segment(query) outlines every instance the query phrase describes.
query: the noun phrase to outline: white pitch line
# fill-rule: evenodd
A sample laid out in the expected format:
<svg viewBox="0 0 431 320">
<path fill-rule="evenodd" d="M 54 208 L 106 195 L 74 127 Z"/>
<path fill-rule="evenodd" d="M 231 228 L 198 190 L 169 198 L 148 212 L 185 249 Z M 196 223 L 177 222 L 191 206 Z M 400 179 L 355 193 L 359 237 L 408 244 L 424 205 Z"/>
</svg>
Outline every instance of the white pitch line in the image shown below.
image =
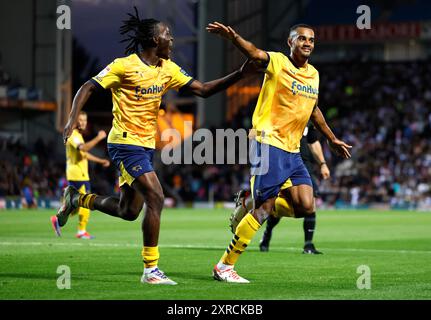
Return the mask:
<svg viewBox="0 0 431 320">
<path fill-rule="evenodd" d="M 86 243 L 78 242 L 71 243 L 59 242 L 0 242 L 0 246 L 54 246 L 77 247 L 83 247 L 87 246 L 92 247 L 120 247 L 141 248 L 142 246 L 137 244 L 121 243 L 98 243 L 90 242 Z M 418 254 L 431 254 L 431 251 L 411 250 L 395 250 L 375 249 L 353 248 L 321 248 L 322 251 L 343 252 L 388 253 L 399 253 L 403 254 L 407 253 Z M 189 249 L 216 249 L 223 250 L 227 247 L 221 246 L 199 245 L 162 244 L 160 248 Z M 284 247 L 282 248 L 274 248 L 270 251 L 276 252 L 297 251 L 301 249 L 298 247 Z M 253 251 L 258 249 L 252 248 Z"/>
</svg>

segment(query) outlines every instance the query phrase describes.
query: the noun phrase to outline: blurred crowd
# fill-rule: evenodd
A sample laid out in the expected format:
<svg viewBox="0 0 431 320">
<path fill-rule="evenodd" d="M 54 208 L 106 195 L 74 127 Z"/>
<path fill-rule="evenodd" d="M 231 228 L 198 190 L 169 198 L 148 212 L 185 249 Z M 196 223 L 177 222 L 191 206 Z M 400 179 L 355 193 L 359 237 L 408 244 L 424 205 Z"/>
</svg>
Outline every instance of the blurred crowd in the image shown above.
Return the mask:
<svg viewBox="0 0 431 320">
<path fill-rule="evenodd" d="M 159 164 L 164 167 L 157 171 L 166 195 L 172 197 L 177 205 L 181 205 L 193 202 L 231 202 L 233 199 L 233 194 L 241 189 L 248 189 L 250 176 L 248 166 L 236 164 L 232 165 L 203 164 L 201 165 L 169 165 Z"/>
<path fill-rule="evenodd" d="M 53 155 L 52 142 L 47 142 L 39 138 L 32 147 L 25 146 L 20 138 L 9 137 L 11 138 L 0 138 L 0 198 L 9 199 L 22 199 L 19 202 L 22 207 L 33 208 L 38 207 L 38 200 L 60 200 L 63 189 L 67 186 L 67 182 L 65 174 L 65 160 L 63 156 L 59 157 Z M 115 181 L 115 170 L 111 168 L 107 170 L 98 166 L 92 166 L 90 170 L 90 174 L 93 190 L 102 194 L 113 194 L 116 186 Z"/>
<path fill-rule="evenodd" d="M 431 89 L 428 84 L 431 80 L 431 60 L 400 63 L 349 63 L 320 66 L 321 84 L 319 103 L 325 111 L 330 123 L 337 135 L 354 145 L 352 160 L 342 162 L 326 152 L 327 157 L 330 158 L 335 175 L 328 183 L 324 183 L 321 188 L 336 195 L 331 200 L 358 205 L 374 202 L 389 203 L 392 207 L 415 208 L 423 209 L 431 208 Z"/>
<path fill-rule="evenodd" d="M 328 206 L 340 206 L 361 207 L 371 204 L 389 205 L 393 208 L 431 209 L 431 87 L 431 60 L 425 61 L 388 63 L 366 62 L 347 62 L 317 66 L 320 73 L 319 105 L 328 122 L 338 137 L 353 146 L 351 159 L 345 160 L 335 157 L 322 138 L 323 149 L 332 174 L 329 180 L 319 182 L 323 203 Z M 249 189 L 249 165 L 219 165 L 215 164 L 193 165 L 165 165 L 160 162 L 160 153 L 156 153 L 154 165 L 165 191 L 166 197 L 173 199 L 173 205 L 181 205 L 192 202 L 232 201 L 234 193 L 241 189 Z M 59 197 L 66 182 L 64 174 L 64 160 L 56 162 L 48 156 L 47 144 L 40 140 L 30 151 L 20 143 L 0 139 L 0 171 L 0 197 L 11 195 Z M 108 171 L 96 167 L 92 174 L 92 183 L 99 192 L 111 194 L 115 188 L 115 168 Z M 223 128 L 250 129 L 255 100 L 241 109 Z M 235 151 L 224 149 L 225 153 Z M 216 128 L 210 128 L 214 134 Z"/>
<path fill-rule="evenodd" d="M 64 175 L 64 163 L 55 161 L 50 155 L 48 144 L 39 138 L 31 149 L 23 145 L 21 139 L 11 138 L 0 138 L 0 151 L 2 156 L 0 158 L 0 197 L 22 197 L 23 201 L 22 206 L 32 208 L 37 206 L 37 199 L 42 198 L 59 198 L 63 189 L 67 182 Z"/>
</svg>

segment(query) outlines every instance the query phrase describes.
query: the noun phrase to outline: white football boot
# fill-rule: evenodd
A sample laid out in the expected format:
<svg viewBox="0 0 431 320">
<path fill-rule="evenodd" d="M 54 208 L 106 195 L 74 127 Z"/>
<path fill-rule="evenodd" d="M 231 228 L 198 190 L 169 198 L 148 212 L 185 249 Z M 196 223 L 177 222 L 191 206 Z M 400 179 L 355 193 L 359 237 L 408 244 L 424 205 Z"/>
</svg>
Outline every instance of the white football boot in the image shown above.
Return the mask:
<svg viewBox="0 0 431 320">
<path fill-rule="evenodd" d="M 227 282 L 232 283 L 249 283 L 248 279 L 243 278 L 237 274 L 233 267 L 222 270 L 218 269 L 216 264 L 213 270 L 213 277 L 215 280 Z"/>
<path fill-rule="evenodd" d="M 141 282 L 143 283 L 167 285 L 176 285 L 178 284 L 174 281 L 168 278 L 164 273 L 164 272 L 157 268 L 152 271 L 153 272 L 148 273 L 144 273 L 141 278 Z"/>
</svg>

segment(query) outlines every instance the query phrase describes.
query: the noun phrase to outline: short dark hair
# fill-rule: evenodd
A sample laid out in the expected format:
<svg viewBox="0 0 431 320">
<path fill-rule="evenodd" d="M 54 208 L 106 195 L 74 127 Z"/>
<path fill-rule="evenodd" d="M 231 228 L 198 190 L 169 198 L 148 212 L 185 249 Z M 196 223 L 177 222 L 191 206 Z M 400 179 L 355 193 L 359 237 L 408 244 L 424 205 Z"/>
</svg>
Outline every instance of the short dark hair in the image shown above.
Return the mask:
<svg viewBox="0 0 431 320">
<path fill-rule="evenodd" d="M 289 32 L 288 36 L 289 38 L 292 32 L 297 30 L 299 28 L 305 28 L 310 29 L 314 31 L 313 27 L 309 26 L 311 25 L 300 23 L 301 24 L 296 24 L 292 26 L 289 30 Z"/>
<path fill-rule="evenodd" d="M 157 34 L 157 25 L 161 22 L 155 19 L 140 19 L 138 11 L 136 7 L 134 7 L 135 15 L 128 13 L 129 19 L 124 21 L 120 29 L 120 34 L 128 36 L 120 42 L 128 42 L 125 52 L 126 54 L 130 54 L 139 52 L 140 48 L 144 49 L 151 48 L 157 46 L 153 39 Z"/>
</svg>

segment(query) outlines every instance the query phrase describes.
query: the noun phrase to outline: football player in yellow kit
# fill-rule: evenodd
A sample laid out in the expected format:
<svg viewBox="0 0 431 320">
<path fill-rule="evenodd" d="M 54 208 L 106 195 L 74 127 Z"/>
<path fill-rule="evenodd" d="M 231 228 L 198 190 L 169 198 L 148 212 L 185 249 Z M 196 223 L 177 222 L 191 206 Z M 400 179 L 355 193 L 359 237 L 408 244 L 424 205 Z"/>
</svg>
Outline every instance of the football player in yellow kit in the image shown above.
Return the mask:
<svg viewBox="0 0 431 320">
<path fill-rule="evenodd" d="M 125 57 L 116 59 L 95 77 L 85 83 L 75 96 L 69 120 L 64 129 L 64 140 L 66 141 L 72 133 L 77 116 L 79 112 L 93 92 L 98 89 L 110 89 L 113 97 L 113 125 L 108 137 L 108 151 L 111 158 L 121 172 L 120 182 L 121 192 L 119 197 L 105 196 L 93 194 L 81 194 L 71 186 L 65 190 L 64 205 L 57 215 L 59 228 L 65 225 L 70 212 L 79 207 L 95 210 L 130 221 L 137 219 L 145 203 L 145 215 L 142 223 L 143 239 L 142 257 L 144 264 L 144 272 L 141 278 L 142 283 L 176 285 L 174 281 L 170 279 L 158 268 L 159 254 L 158 244 L 161 213 L 164 201 L 163 190 L 152 166 L 152 161 L 155 145 L 155 139 L 157 128 L 157 116 L 162 97 L 169 89 L 186 90 L 195 95 L 205 98 L 227 88 L 241 79 L 248 68 L 247 62 L 238 70 L 222 78 L 203 83 L 190 77 L 170 59 L 174 39 L 169 28 L 165 23 L 152 19 L 140 19 L 135 7 L 135 15 L 129 14 L 129 19 L 125 21 L 120 30 L 121 34 L 126 35 L 128 43 Z"/>
<path fill-rule="evenodd" d="M 91 191 L 90 180 L 88 169 L 88 161 L 92 161 L 100 164 L 107 168 L 110 164 L 109 160 L 100 158 L 93 155 L 88 152 L 92 149 L 101 141 L 106 138 L 106 132 L 102 130 L 98 132 L 97 136 L 86 143 L 83 138 L 82 133 L 87 128 L 87 116 L 86 112 L 82 111 L 79 114 L 77 121 L 77 128 L 72 133 L 66 143 L 66 177 L 68 181 L 68 185 L 71 185 L 81 192 L 84 193 Z M 91 211 L 86 208 L 79 208 L 77 211 L 79 219 L 78 230 L 76 237 L 82 239 L 92 239 L 93 237 L 87 231 L 87 227 Z M 61 232 L 58 226 L 58 220 L 56 216 L 51 216 L 51 222 L 57 235 L 61 237 Z"/>
<path fill-rule="evenodd" d="M 289 31 L 288 44 L 291 50 L 289 57 L 280 52 L 267 52 L 257 48 L 250 42 L 244 39 L 230 27 L 217 22 L 207 25 L 208 31 L 219 35 L 229 40 L 254 63 L 264 71 L 265 76 L 252 120 L 253 126 L 250 136 L 254 144 L 252 156 L 257 159 L 252 159 L 251 188 L 253 200 L 253 209 L 243 217 L 237 226 L 232 241 L 213 270 L 214 279 L 227 282 L 248 283 L 248 280 L 238 275 L 234 269 L 235 264 L 250 242 L 257 231 L 271 214 L 299 217 L 315 213 L 312 182 L 299 153 L 301 139 L 308 121 L 311 120 L 315 126 L 327 139 L 332 150 L 344 158 L 350 158 L 349 150 L 350 146 L 336 137 L 328 126 L 318 106 L 319 72 L 307 61 L 314 48 L 314 31 L 309 25 L 295 25 Z M 265 172 L 253 169 L 256 164 L 261 168 L 266 168 Z"/>
</svg>

